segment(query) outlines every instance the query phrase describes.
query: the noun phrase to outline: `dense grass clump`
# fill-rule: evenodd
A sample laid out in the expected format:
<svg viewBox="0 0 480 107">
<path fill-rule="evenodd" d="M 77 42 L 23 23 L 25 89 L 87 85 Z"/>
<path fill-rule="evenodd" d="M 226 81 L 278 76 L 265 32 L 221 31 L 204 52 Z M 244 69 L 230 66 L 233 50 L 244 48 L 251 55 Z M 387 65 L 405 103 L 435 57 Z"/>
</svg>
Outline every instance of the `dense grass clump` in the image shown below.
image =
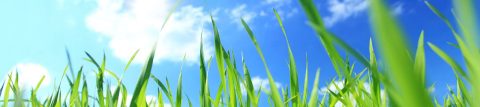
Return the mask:
<svg viewBox="0 0 480 107">
<path fill-rule="evenodd" d="M 173 90 L 167 78 L 164 81 L 152 75 L 153 60 L 155 56 L 155 47 L 153 48 L 135 85 L 132 98 L 127 100 L 127 89 L 123 83 L 123 75 L 119 76 L 106 68 L 105 54 L 102 60 L 98 61 L 90 54 L 86 52 L 86 60 L 96 67 L 96 83 L 87 83 L 83 67 L 75 71 L 70 63 L 66 67 L 58 85 L 51 95 L 39 99 L 37 91 L 44 78 L 39 81 L 36 88 L 29 90 L 30 95 L 22 95 L 25 93 L 18 83 L 19 76 L 15 74 L 9 74 L 0 88 L 0 96 L 3 96 L 3 107 L 12 106 L 21 107 L 25 106 L 44 107 L 77 106 L 123 107 L 127 106 L 136 107 L 156 106 L 163 107 L 166 100 L 173 106 L 177 107 L 186 106 L 193 106 L 190 100 L 199 100 L 201 107 L 234 107 L 238 106 L 245 107 L 259 107 L 261 91 L 265 92 L 268 97 L 267 101 L 270 106 L 281 107 L 287 106 L 300 107 L 339 106 L 384 107 L 388 106 L 413 107 L 428 107 L 437 106 L 460 107 L 467 106 L 480 107 L 480 63 L 480 52 L 478 47 L 476 23 L 473 4 L 471 0 L 454 0 L 455 8 L 452 12 L 459 27 L 457 31 L 448 19 L 433 6 L 425 0 L 425 4 L 437 15 L 442 19 L 451 30 L 457 42 L 454 46 L 458 48 L 462 54 L 465 66 L 461 66 L 458 62 L 432 43 L 427 43 L 430 48 L 451 66 L 455 74 L 457 83 L 455 91 L 449 88 L 450 93 L 444 97 L 442 103 L 432 96 L 426 83 L 424 35 L 423 30 L 418 40 L 416 51 L 412 52 L 408 45 L 404 35 L 397 22 L 390 14 L 388 9 L 382 0 L 370 0 L 370 18 L 375 34 L 369 44 L 369 55 L 362 55 L 353 48 L 329 31 L 324 25 L 321 17 L 312 0 L 299 0 L 307 16 L 310 25 L 316 33 L 328 55 L 338 75 L 328 83 L 336 89 L 328 88 L 328 93 L 319 96 L 319 79 L 320 69 L 316 70 L 314 81 L 308 81 L 309 69 L 305 70 L 304 83 L 300 83 L 297 67 L 294 55 L 291 49 L 286 31 L 280 17 L 275 9 L 273 9 L 287 44 L 289 60 L 288 65 L 290 77 L 288 86 L 281 89 L 271 88 L 264 90 L 256 90 L 252 83 L 251 75 L 244 59 L 238 64 L 234 59 L 234 55 L 223 47 L 215 20 L 211 19 L 214 33 L 215 58 L 220 76 L 220 86 L 211 86 L 208 82 L 208 70 L 211 64 L 212 58 L 206 60 L 204 55 L 203 44 L 200 44 L 200 78 L 199 97 L 192 99 L 182 93 L 182 70 L 178 78 L 177 87 Z M 260 46 L 255 37 L 254 32 L 243 19 L 239 19 L 255 47 L 264 65 L 265 71 L 268 77 L 269 87 L 276 87 L 275 82 Z M 158 101 L 148 101 L 146 94 L 148 81 L 157 83 Z M 355 65 L 351 63 L 349 59 L 341 55 L 342 50 L 365 67 L 362 71 L 354 71 Z M 109 83 L 105 81 L 105 73 L 113 76 L 118 85 L 113 90 L 109 89 Z M 62 92 L 60 87 L 65 77 L 69 87 L 68 92 Z M 128 69 L 130 64 L 140 50 L 137 50 L 124 68 L 124 72 Z M 378 44 L 379 58 L 375 54 L 374 43 Z M 91 92 L 86 88 L 96 86 L 96 92 Z M 210 92 L 211 87 L 219 90 L 215 92 Z M 313 84 L 312 90 L 307 90 L 312 82 Z M 71 75 L 67 75 L 67 71 L 71 71 Z"/>
</svg>

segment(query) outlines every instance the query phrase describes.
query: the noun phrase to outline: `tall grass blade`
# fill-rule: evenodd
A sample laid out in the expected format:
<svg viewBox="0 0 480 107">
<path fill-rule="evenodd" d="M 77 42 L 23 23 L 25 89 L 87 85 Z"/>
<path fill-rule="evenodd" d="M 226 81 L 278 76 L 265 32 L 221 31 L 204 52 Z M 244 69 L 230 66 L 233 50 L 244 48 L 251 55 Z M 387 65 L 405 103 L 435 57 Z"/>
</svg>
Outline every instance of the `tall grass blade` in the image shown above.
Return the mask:
<svg viewBox="0 0 480 107">
<path fill-rule="evenodd" d="M 155 54 L 156 46 L 154 46 L 147 60 L 146 64 L 143 69 L 137 82 L 135 90 L 131 100 L 130 106 L 135 107 L 141 107 L 145 106 L 145 104 L 146 92 L 145 94 L 147 84 L 150 76 L 151 76 L 152 66 L 153 68 L 153 62 Z"/>
<path fill-rule="evenodd" d="M 422 31 L 419 38 L 417 45 L 416 55 L 415 58 L 414 71 L 417 72 L 420 79 L 423 84 L 426 84 L 426 73 L 425 60 L 424 43 L 424 31 Z"/>
<path fill-rule="evenodd" d="M 294 97 L 291 101 L 293 106 L 300 106 L 299 104 L 300 100 L 300 96 L 298 79 L 298 75 L 297 73 L 295 59 L 289 43 L 285 28 L 284 27 L 283 23 L 279 15 L 275 9 L 273 9 L 273 10 L 278 21 L 279 25 L 281 28 L 287 44 L 289 56 L 289 62 L 290 80 L 290 89 L 292 96 L 296 96 L 298 97 Z"/>
<path fill-rule="evenodd" d="M 249 27 L 243 19 L 241 19 L 242 24 L 247 32 L 251 40 L 255 46 L 258 54 L 259 54 L 262 61 L 266 70 L 269 82 L 270 87 L 270 91 L 269 95 L 273 101 L 274 105 L 277 107 L 283 107 L 283 102 L 277 89 L 275 88 L 277 87 L 273 78 L 271 74 L 268 66 L 265 59 L 262 51 L 261 50 L 253 33 Z"/>
<path fill-rule="evenodd" d="M 308 107 L 315 107 L 319 105 L 317 105 L 318 101 L 318 85 L 320 73 L 320 69 L 317 69 L 317 72 L 316 72 L 314 84 L 312 90 L 310 94 L 310 99 L 308 103 Z"/>
<path fill-rule="evenodd" d="M 375 36 L 380 47 L 380 50 L 384 59 L 386 67 L 386 70 L 389 74 L 388 78 L 392 78 L 392 81 L 396 88 L 395 93 L 401 98 L 394 98 L 399 106 L 410 107 L 414 107 L 433 106 L 433 104 L 426 88 L 425 84 L 421 82 L 420 78 L 410 78 L 413 77 L 420 77 L 414 71 L 413 62 L 411 59 L 408 47 L 406 43 L 402 32 L 394 19 L 389 12 L 388 8 L 384 4 L 383 0 L 372 0 L 371 3 L 370 10 L 371 20 L 373 24 L 374 31 L 376 32 L 377 36 Z"/>
</svg>

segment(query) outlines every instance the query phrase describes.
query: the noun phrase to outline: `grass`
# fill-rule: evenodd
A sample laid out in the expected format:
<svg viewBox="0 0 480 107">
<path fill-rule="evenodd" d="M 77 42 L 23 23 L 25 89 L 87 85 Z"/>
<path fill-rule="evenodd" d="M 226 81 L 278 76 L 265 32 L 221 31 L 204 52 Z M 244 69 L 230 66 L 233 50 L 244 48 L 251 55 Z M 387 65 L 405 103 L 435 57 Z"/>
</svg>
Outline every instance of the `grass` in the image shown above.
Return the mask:
<svg viewBox="0 0 480 107">
<path fill-rule="evenodd" d="M 455 10 L 451 12 L 455 17 L 458 28 L 454 28 L 451 22 L 431 4 L 425 0 L 425 4 L 452 30 L 457 43 L 453 45 L 459 49 L 463 56 L 464 67 L 458 62 L 433 43 L 427 42 L 429 48 L 453 68 L 457 83 L 454 90 L 449 87 L 449 93 L 442 98 L 434 98 L 430 92 L 426 82 L 426 62 L 424 36 L 429 33 L 421 32 L 417 42 L 416 51 L 412 52 L 408 45 L 402 30 L 382 0 L 371 0 L 370 11 L 370 19 L 375 35 L 369 41 L 369 55 L 363 55 L 328 30 L 323 23 L 322 18 L 312 0 L 299 0 L 311 26 L 326 51 L 337 74 L 328 84 L 329 89 L 320 96 L 319 82 L 320 69 L 316 70 L 314 82 L 308 82 L 309 69 L 307 56 L 303 87 L 299 81 L 296 60 L 290 46 L 288 36 L 280 15 L 273 9 L 276 18 L 288 48 L 289 85 L 280 89 L 274 88 L 254 87 L 250 73 L 243 56 L 238 68 L 234 54 L 223 47 L 220 38 L 220 33 L 213 17 L 211 20 L 214 33 L 215 59 L 220 79 L 220 86 L 211 86 L 208 82 L 209 76 L 208 72 L 213 58 L 208 59 L 204 56 L 203 43 L 200 44 L 200 66 L 199 97 L 192 99 L 183 93 L 182 82 L 182 70 L 180 70 L 176 89 L 172 89 L 167 78 L 163 81 L 152 74 L 153 61 L 155 53 L 155 46 L 152 50 L 139 76 L 131 99 L 127 99 L 127 89 L 123 82 L 124 75 L 118 76 L 106 67 L 107 62 L 104 54 L 100 64 L 90 53 L 86 52 L 86 60 L 96 67 L 96 92 L 89 92 L 88 87 L 91 83 L 87 83 L 83 66 L 75 72 L 70 61 L 66 67 L 58 85 L 54 90 L 52 94 L 41 99 L 37 96 L 37 92 L 45 76 L 40 80 L 34 89 L 30 89 L 30 94 L 27 99 L 23 96 L 24 91 L 18 82 L 19 76 L 14 73 L 9 74 L 0 88 L 0 96 L 3 96 L 3 106 L 14 106 L 19 107 L 30 106 L 34 107 L 89 106 L 112 107 L 141 107 L 154 106 L 163 107 L 167 101 L 174 107 L 193 106 L 191 100 L 198 100 L 201 107 L 221 107 L 225 106 L 232 107 L 240 106 L 245 107 L 259 107 L 261 95 L 266 95 L 269 106 L 281 107 L 288 106 L 297 107 L 340 106 L 385 107 L 389 106 L 412 107 L 430 107 L 434 106 L 459 107 L 469 106 L 474 107 L 480 107 L 480 82 L 476 79 L 480 77 L 480 54 L 478 46 L 475 15 L 472 0 L 458 0 L 454 1 Z M 239 19 L 255 47 L 260 57 L 268 77 L 269 87 L 278 87 L 263 53 L 260 44 L 255 37 L 255 33 L 243 19 Z M 151 81 L 157 84 L 157 101 L 148 101 L 146 94 L 147 84 Z M 112 90 L 104 87 L 110 87 L 110 83 L 105 81 L 105 72 L 113 76 L 118 85 Z M 349 58 L 339 53 L 343 51 L 357 60 L 364 68 L 360 71 L 354 71 L 356 66 Z M 123 70 L 126 71 L 140 50 L 136 50 Z M 66 77 L 69 92 L 63 92 L 60 87 Z M 211 92 L 210 88 L 216 88 L 217 92 Z M 65 50 L 69 59 L 70 59 L 69 50 Z M 438 99 L 444 100 L 441 105 Z M 375 51 L 380 53 L 377 58 Z M 66 75 L 69 70 L 71 75 Z M 380 47 L 375 48 L 374 44 Z"/>
</svg>

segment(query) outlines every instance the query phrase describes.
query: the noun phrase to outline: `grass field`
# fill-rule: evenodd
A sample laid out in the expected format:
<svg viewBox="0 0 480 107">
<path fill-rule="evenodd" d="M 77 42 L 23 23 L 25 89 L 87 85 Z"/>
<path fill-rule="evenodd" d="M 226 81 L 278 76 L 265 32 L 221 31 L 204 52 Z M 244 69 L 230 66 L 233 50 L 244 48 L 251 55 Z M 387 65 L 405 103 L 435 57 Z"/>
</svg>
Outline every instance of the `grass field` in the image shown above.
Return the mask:
<svg viewBox="0 0 480 107">
<path fill-rule="evenodd" d="M 463 59 L 453 59 L 433 43 L 425 43 L 423 31 L 420 35 L 416 49 L 410 49 L 403 33 L 394 17 L 390 13 L 383 0 L 371 0 L 369 15 L 375 34 L 370 40 L 369 55 L 364 55 L 360 53 L 334 34 L 328 31 L 323 22 L 321 17 L 312 0 L 299 0 L 308 19 L 309 24 L 316 33 L 338 75 L 329 82 L 329 86 L 334 86 L 335 90 L 328 88 L 328 92 L 324 96 L 319 93 L 319 82 L 320 69 L 315 70 L 315 74 L 309 74 L 310 70 L 298 71 L 294 56 L 289 43 L 287 32 L 277 11 L 273 9 L 288 47 L 289 60 L 288 64 L 289 72 L 289 81 L 288 86 L 281 89 L 271 88 L 267 90 L 255 90 L 252 84 L 252 79 L 245 61 L 235 61 L 233 54 L 223 47 L 215 20 L 211 17 L 211 22 L 213 27 L 215 54 L 214 58 L 205 59 L 203 48 L 199 50 L 200 56 L 200 78 L 198 90 L 200 97 L 189 97 L 183 94 L 181 70 L 176 87 L 171 87 L 167 79 L 163 80 L 152 75 L 152 69 L 155 52 L 155 47 L 145 64 L 143 69 L 139 70 L 140 75 L 135 86 L 131 99 L 127 98 L 127 87 L 122 83 L 124 75 L 116 74 L 106 68 L 105 54 L 103 59 L 94 59 L 92 55 L 86 52 L 87 60 L 96 68 L 96 83 L 88 83 L 85 76 L 85 72 L 82 68 L 74 70 L 66 67 L 58 85 L 52 94 L 41 99 L 37 92 L 42 81 L 33 89 L 23 89 L 18 82 L 19 76 L 11 73 L 0 88 L 0 94 L 3 98 L 2 103 L 4 107 L 9 106 L 21 107 L 26 106 L 39 107 L 86 106 L 113 107 L 122 106 L 140 107 L 153 106 L 164 107 L 166 102 L 175 107 L 191 106 L 212 107 L 226 106 L 231 107 L 259 107 L 261 95 L 266 95 L 269 106 L 280 107 L 288 106 L 299 107 L 335 106 L 384 107 L 388 106 L 395 107 L 430 107 L 435 106 L 458 107 L 480 107 L 480 52 L 478 47 L 476 21 L 472 0 L 455 0 L 453 14 L 458 28 L 454 28 L 453 23 L 425 0 L 425 4 L 450 28 L 456 39 L 456 44 L 452 44 L 463 54 Z M 457 83 L 455 89 L 449 88 L 450 92 L 442 98 L 434 98 L 429 89 L 434 86 L 427 86 L 426 80 L 425 49 L 430 49 L 450 65 L 455 75 Z M 264 65 L 265 71 L 268 76 L 269 87 L 276 87 L 275 80 L 266 61 L 260 45 L 255 38 L 255 33 L 243 19 L 239 19 L 255 47 Z M 209 76 L 208 72 L 212 60 L 215 60 L 220 76 L 220 86 L 213 86 L 208 83 Z M 157 101 L 149 101 L 146 94 L 148 82 L 156 83 Z M 112 75 L 119 85 L 110 91 L 110 84 L 105 81 L 105 74 Z M 365 68 L 361 71 L 354 71 L 355 66 L 346 56 L 342 56 L 339 52 L 344 52 Z M 137 50 L 123 69 L 126 71 L 138 52 Z M 300 83 L 298 72 L 304 72 L 305 83 Z M 68 85 L 68 91 L 61 91 L 62 82 Z M 315 81 L 308 81 L 308 75 L 315 75 Z M 192 105 L 191 100 L 199 101 L 201 105 Z M 86 87 L 96 87 L 96 92 L 92 92 Z M 459 60 L 464 61 L 465 65 L 460 64 Z M 215 92 L 209 91 L 212 89 L 219 90 Z M 26 90 L 30 95 L 24 95 Z M 381 54 L 376 55 L 375 51 Z M 203 43 L 198 46 L 203 47 Z M 71 71 L 71 75 L 66 74 Z M 374 48 L 375 43 L 378 47 Z"/>
</svg>

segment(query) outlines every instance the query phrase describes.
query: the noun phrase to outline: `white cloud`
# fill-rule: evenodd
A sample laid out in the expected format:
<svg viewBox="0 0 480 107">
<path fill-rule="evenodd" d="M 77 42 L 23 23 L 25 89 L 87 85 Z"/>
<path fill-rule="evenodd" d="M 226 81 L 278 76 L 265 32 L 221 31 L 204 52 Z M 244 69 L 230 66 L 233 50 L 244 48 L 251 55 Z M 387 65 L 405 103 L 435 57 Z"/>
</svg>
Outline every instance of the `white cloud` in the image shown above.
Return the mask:
<svg viewBox="0 0 480 107">
<path fill-rule="evenodd" d="M 253 86 L 255 91 L 257 91 L 261 89 L 263 91 L 268 93 L 270 90 L 270 86 L 268 78 L 263 78 L 256 76 L 251 79 L 252 83 Z M 247 93 L 244 86 L 243 85 L 242 83 L 241 85 L 241 91 L 243 95 L 246 95 Z M 275 84 L 277 89 L 278 89 L 282 88 L 282 84 L 281 83 L 276 81 Z"/>
<path fill-rule="evenodd" d="M 278 8 L 279 7 L 286 5 L 291 3 L 292 0 L 265 0 L 261 3 L 267 5 L 273 5 Z"/>
<path fill-rule="evenodd" d="M 404 11 L 404 6 L 403 8 L 404 4 L 401 2 L 396 2 L 395 5 L 394 3 L 391 11 L 394 16 L 396 16 L 401 15 Z"/>
<path fill-rule="evenodd" d="M 245 22 L 250 23 L 257 15 L 256 13 L 248 10 L 246 10 L 247 6 L 246 4 L 242 4 L 237 6 L 232 9 L 226 11 L 226 12 L 229 16 L 233 23 L 235 23 L 241 28 L 243 28 L 240 19 L 243 18 Z"/>
<path fill-rule="evenodd" d="M 345 20 L 351 17 L 353 17 L 361 13 L 365 12 L 368 8 L 370 4 L 369 0 L 328 0 L 328 11 L 332 14 L 330 15 L 325 17 L 324 19 L 326 26 L 330 27 L 335 25 L 337 23 Z M 392 15 L 396 16 L 401 15 L 404 11 L 404 6 L 403 2 L 397 2 L 392 5 L 391 11 Z"/>
<path fill-rule="evenodd" d="M 287 15 L 286 13 L 287 18 L 293 17 L 295 15 L 299 12 L 298 8 L 294 8 L 289 11 L 288 11 Z"/>
<path fill-rule="evenodd" d="M 156 48 L 155 61 L 156 62 L 167 60 L 170 61 L 178 62 L 182 61 L 184 55 L 186 55 L 186 61 L 190 63 L 197 63 L 199 54 L 199 46 L 201 39 L 201 34 L 203 30 L 203 37 L 206 56 L 211 54 L 212 47 L 208 41 L 211 35 L 209 30 L 203 29 L 210 23 L 210 17 L 204 10 L 202 7 L 195 7 L 190 5 L 179 7 L 177 11 L 172 14 L 163 31 L 160 30 L 170 10 L 173 6 L 169 1 L 165 0 L 97 0 L 98 7 L 86 18 L 86 25 L 92 30 L 101 34 L 109 39 L 109 46 L 115 56 L 126 62 L 137 49 L 141 49 L 137 55 L 135 63 L 143 63 L 147 58 L 155 42 L 158 43 Z"/>
<path fill-rule="evenodd" d="M 16 76 L 16 72 L 18 71 L 18 75 L 19 79 L 18 78 L 19 85 L 21 85 L 23 89 L 24 88 L 28 89 L 28 90 L 36 87 L 36 86 L 43 76 L 45 76 L 45 78 L 40 86 L 40 87 L 44 87 L 49 85 L 51 81 L 51 77 L 49 74 L 48 69 L 39 64 L 29 63 L 20 63 L 11 68 L 10 72 L 4 77 L 6 81 L 8 78 L 8 74 L 11 74 L 12 78 L 11 77 L 12 81 L 14 81 Z"/>
<path fill-rule="evenodd" d="M 369 1 L 367 0 L 328 0 L 328 10 L 331 14 L 331 15 L 324 18 L 326 26 L 332 26 L 337 23 L 337 22 L 342 21 L 348 18 L 356 15 L 367 10 L 369 5 Z"/>
</svg>

